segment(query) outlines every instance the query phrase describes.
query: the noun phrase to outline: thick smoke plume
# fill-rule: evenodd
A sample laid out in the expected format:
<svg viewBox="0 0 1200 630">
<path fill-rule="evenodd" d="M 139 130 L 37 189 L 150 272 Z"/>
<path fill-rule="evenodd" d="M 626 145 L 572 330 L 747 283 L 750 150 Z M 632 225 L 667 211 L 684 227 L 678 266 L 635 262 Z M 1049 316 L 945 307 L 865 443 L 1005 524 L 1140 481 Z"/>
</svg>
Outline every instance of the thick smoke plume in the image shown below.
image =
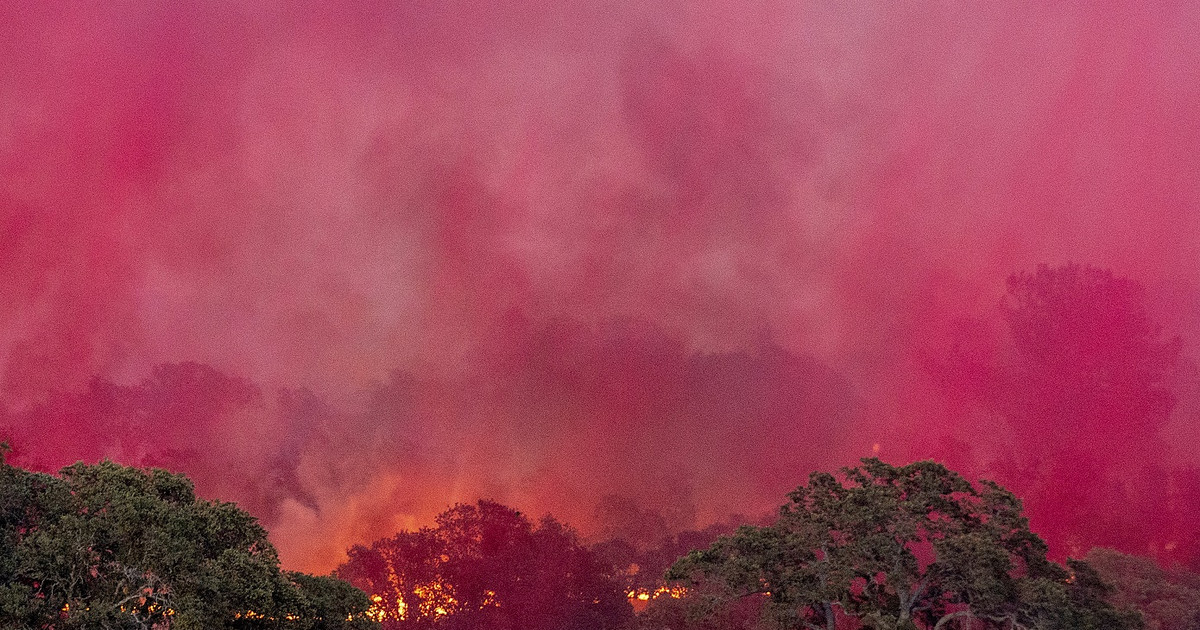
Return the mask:
<svg viewBox="0 0 1200 630">
<path fill-rule="evenodd" d="M 935 455 L 969 474 L 995 477 L 1028 495 L 1033 523 L 1062 555 L 1103 543 L 1169 561 L 1200 562 L 1200 541 L 1185 525 L 1200 508 L 1197 408 L 1188 364 L 1200 339 L 1200 187 L 1200 7 L 1178 2 L 879 3 L 855 7 L 803 1 L 598 2 L 340 0 L 336 2 L 200 0 L 87 3 L 18 0 L 0 5 L 0 368 L 4 436 L 15 444 L 15 461 L 47 468 L 100 456 L 187 471 L 207 496 L 239 501 L 266 521 L 289 566 L 327 571 L 349 545 L 424 523 L 451 503 L 486 496 L 604 533 L 604 504 L 657 513 L 674 529 L 769 510 L 812 469 L 837 467 L 874 452 L 893 462 Z M 1148 317 L 1183 342 L 1169 413 L 1113 440 L 1104 414 L 1075 420 L 1069 436 L 1029 428 L 983 391 L 1015 362 L 1002 305 L 1009 275 L 1074 260 L 1136 282 Z"/>
</svg>

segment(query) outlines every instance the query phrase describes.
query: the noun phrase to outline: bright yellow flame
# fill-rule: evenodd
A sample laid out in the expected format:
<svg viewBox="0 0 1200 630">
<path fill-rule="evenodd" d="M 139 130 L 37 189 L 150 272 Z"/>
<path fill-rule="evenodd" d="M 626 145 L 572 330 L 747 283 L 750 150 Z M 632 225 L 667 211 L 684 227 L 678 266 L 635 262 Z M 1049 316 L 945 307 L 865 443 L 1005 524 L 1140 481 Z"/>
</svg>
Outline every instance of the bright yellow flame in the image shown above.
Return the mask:
<svg viewBox="0 0 1200 630">
<path fill-rule="evenodd" d="M 388 612 L 384 606 L 384 599 L 381 595 L 375 594 L 370 597 L 371 604 L 365 613 L 367 618 L 378 623 L 381 623 L 389 618 Z M 404 619 L 407 610 L 407 606 L 403 600 L 399 600 L 395 618 Z"/>
<path fill-rule="evenodd" d="M 412 593 L 419 599 L 416 610 L 420 616 L 436 618 L 454 614 L 460 609 L 460 602 L 455 598 L 453 588 L 449 585 L 438 582 L 430 582 L 413 586 Z M 386 609 L 385 598 L 377 593 L 370 597 L 371 604 L 365 615 L 373 621 L 382 622 L 389 619 L 407 620 L 409 616 L 410 606 L 402 595 L 397 598 L 395 611 Z M 499 606 L 495 591 L 486 590 L 480 606 Z"/>
<path fill-rule="evenodd" d="M 661 586 L 654 589 L 639 588 L 628 591 L 627 596 L 630 600 L 636 600 L 641 602 L 645 602 L 662 597 L 669 597 L 675 599 L 682 598 L 686 593 L 686 588 L 682 586 Z"/>
<path fill-rule="evenodd" d="M 449 586 L 438 582 L 432 582 L 426 584 L 416 585 L 413 589 L 414 594 L 421 598 L 419 610 L 423 617 L 439 617 L 447 615 L 456 610 L 459 602 L 453 597 L 453 591 Z"/>
</svg>

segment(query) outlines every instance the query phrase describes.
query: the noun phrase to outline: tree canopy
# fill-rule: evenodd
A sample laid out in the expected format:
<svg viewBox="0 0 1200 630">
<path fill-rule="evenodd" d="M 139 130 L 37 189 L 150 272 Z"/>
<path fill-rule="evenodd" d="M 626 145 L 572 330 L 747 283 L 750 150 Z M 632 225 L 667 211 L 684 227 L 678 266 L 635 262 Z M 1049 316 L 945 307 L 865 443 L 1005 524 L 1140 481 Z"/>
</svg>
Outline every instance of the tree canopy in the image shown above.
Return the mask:
<svg viewBox="0 0 1200 630">
<path fill-rule="evenodd" d="M 515 510 L 488 500 L 472 505 L 458 505 L 438 516 L 436 527 L 402 532 L 367 546 L 354 546 L 349 552 L 349 560 L 334 573 L 372 595 L 376 604 L 373 611 L 385 629 L 444 628 L 535 630 L 601 630 L 618 627 L 631 617 L 631 609 L 619 585 L 612 579 L 609 568 L 581 544 L 572 530 L 548 516 L 535 525 Z"/>
<path fill-rule="evenodd" d="M 812 473 L 807 483 L 792 492 L 774 524 L 760 527 L 746 526 L 702 550 L 692 552 L 672 566 L 666 577 L 702 587 L 716 585 L 723 589 L 717 599 L 761 598 L 766 619 L 782 627 L 833 630 L 847 617 L 868 628 L 904 630 L 979 627 L 1017 629 L 1120 629 L 1141 627 L 1140 616 L 1115 609 L 1104 601 L 1106 587 L 1086 563 L 1070 560 L 1066 568 L 1047 560 L 1045 543 L 1029 529 L 1018 499 L 995 483 L 981 482 L 976 486 L 941 465 L 927 460 L 896 468 L 877 459 L 864 459 L 860 467 L 843 469 L 842 479 L 825 472 Z"/>
<path fill-rule="evenodd" d="M 1200 630 L 1200 574 L 1179 566 L 1164 569 L 1152 559 L 1124 554 L 1112 549 L 1096 548 L 1087 553 L 1086 560 L 1113 588 L 1113 603 L 1138 608 L 1145 617 L 1147 630 Z"/>
<path fill-rule="evenodd" d="M 294 628 L 302 630 L 326 630 L 371 627 L 364 613 L 369 604 L 363 593 L 336 579 L 281 571 L 276 551 L 255 519 L 231 503 L 199 500 L 188 478 L 159 469 L 137 469 L 105 461 L 95 465 L 73 464 L 56 475 L 25 471 L 0 460 L 0 628 L 81 629 L 147 629 Z"/>
<path fill-rule="evenodd" d="M 1019 394 L 1009 398 L 1005 414 L 1024 431 L 1068 430 L 1076 433 L 1082 430 L 1111 432 L 1111 439 L 1122 439 L 1158 429 L 1176 403 L 1169 384 L 1179 367 L 1182 345 L 1180 337 L 1165 337 L 1145 306 L 1144 290 L 1137 282 L 1094 267 L 1069 264 L 1056 267 L 1040 265 L 1035 272 L 1010 275 L 1002 311 L 1019 357 L 1012 391 Z M 1105 418 L 1103 426 L 1096 426 L 1095 418 Z"/>
<path fill-rule="evenodd" d="M 930 361 L 930 373 L 941 383 L 958 438 L 939 455 L 969 465 L 984 465 L 1024 499 L 1029 519 L 1055 550 L 1080 555 L 1096 544 L 1151 555 L 1164 563 L 1177 562 L 1200 567 L 1200 533 L 1193 525 L 1200 508 L 1200 473 L 1193 467 L 1169 463 L 1180 441 L 1171 439 L 1172 416 L 1180 397 L 1195 398 L 1196 367 L 1182 352 L 1182 339 L 1169 333 L 1155 320 L 1164 296 L 1153 299 L 1137 280 L 1085 264 L 1044 265 L 1008 276 L 1006 293 L 998 304 L 999 322 L 961 321 L 945 361 Z M 1175 417 L 1186 417 L 1196 402 L 1192 399 Z"/>
</svg>

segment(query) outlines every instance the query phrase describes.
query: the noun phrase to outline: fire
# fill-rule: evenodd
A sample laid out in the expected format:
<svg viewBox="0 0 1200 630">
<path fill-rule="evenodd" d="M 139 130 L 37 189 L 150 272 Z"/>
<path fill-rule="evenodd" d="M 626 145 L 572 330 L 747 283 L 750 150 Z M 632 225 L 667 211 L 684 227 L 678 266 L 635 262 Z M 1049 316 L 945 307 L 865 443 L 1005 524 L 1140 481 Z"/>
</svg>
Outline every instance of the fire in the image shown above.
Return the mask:
<svg viewBox="0 0 1200 630">
<path fill-rule="evenodd" d="M 453 595 L 453 591 L 449 586 L 436 582 L 416 585 L 413 589 L 414 594 L 420 598 L 419 610 L 422 616 L 435 618 L 447 615 L 455 611 L 458 607 L 458 603 Z"/>
<path fill-rule="evenodd" d="M 687 590 L 684 586 L 661 586 L 654 589 L 637 588 L 628 591 L 627 596 L 630 600 L 635 599 L 642 601 L 647 601 L 665 596 L 677 599 L 681 598 L 686 594 Z"/>
<path fill-rule="evenodd" d="M 635 610 L 639 612 L 647 606 L 651 600 L 657 599 L 661 597 L 668 597 L 674 599 L 680 599 L 686 595 L 687 589 L 682 586 L 676 585 L 674 586 L 660 586 L 654 589 L 638 588 L 631 589 L 627 592 L 627 596 Z"/>
<path fill-rule="evenodd" d="M 264 620 L 271 621 L 276 621 L 276 618 L 265 615 L 251 610 L 235 613 L 234 619 Z M 290 613 L 284 616 L 284 619 L 291 621 L 295 621 L 301 619 L 298 615 Z M 167 615 L 174 615 L 174 610 L 168 610 Z M 352 620 L 352 615 L 347 620 Z"/>
<path fill-rule="evenodd" d="M 415 611 L 418 617 L 435 619 L 456 613 L 461 609 L 461 603 L 455 598 L 452 586 L 438 582 L 430 582 L 413 586 L 412 593 L 417 599 Z M 411 607 L 402 595 L 396 599 L 395 608 L 389 608 L 384 596 L 376 593 L 370 597 L 371 605 L 367 610 L 366 617 L 379 623 L 389 619 L 409 620 Z M 500 606 L 494 591 L 486 590 L 479 607 Z"/>
<path fill-rule="evenodd" d="M 384 621 L 387 615 L 383 607 L 384 598 L 377 594 L 370 597 L 371 604 L 366 613 L 366 617 L 371 620 L 380 623 Z M 401 608 L 398 612 L 398 617 L 404 619 L 404 613 L 406 608 L 402 600 L 400 603 Z"/>
</svg>

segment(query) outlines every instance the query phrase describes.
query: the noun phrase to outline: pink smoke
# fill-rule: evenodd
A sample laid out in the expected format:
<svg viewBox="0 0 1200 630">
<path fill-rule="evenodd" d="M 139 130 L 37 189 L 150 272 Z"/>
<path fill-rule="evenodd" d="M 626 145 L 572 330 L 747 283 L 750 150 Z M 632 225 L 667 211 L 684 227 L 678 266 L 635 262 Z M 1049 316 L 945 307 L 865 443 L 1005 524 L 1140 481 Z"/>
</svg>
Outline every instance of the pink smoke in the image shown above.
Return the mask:
<svg viewBox="0 0 1200 630">
<path fill-rule="evenodd" d="M 425 522 L 452 502 L 487 496 L 597 530 L 593 506 L 614 493 L 679 517 L 679 527 L 769 510 L 812 469 L 841 466 L 876 451 L 891 462 L 932 455 L 1021 489 L 1027 474 L 1009 465 L 1034 455 L 1096 485 L 1030 496 L 1034 523 L 1063 554 L 1100 542 L 1196 563 L 1200 544 L 1180 527 L 1197 502 L 1195 395 L 1183 381 L 1171 416 L 1119 442 L 1093 440 L 1069 459 L 1047 440 L 989 417 L 967 378 L 950 387 L 929 365 L 964 352 L 982 374 L 1004 359 L 1006 333 L 998 309 L 1008 274 L 1072 260 L 1106 268 L 1142 284 L 1150 314 L 1197 357 L 1200 233 L 1197 219 L 1200 125 L 1200 10 L 1186 3 L 913 3 L 852 8 L 776 0 L 681 2 L 231 2 L 149 0 L 115 5 L 16 1 L 0 9 L 0 196 L 0 386 L 19 460 L 45 467 L 105 456 L 188 471 L 207 495 L 240 501 L 268 522 L 289 566 L 328 570 L 349 544 Z M 1082 527 L 1126 504 L 1129 516 Z"/>
</svg>

